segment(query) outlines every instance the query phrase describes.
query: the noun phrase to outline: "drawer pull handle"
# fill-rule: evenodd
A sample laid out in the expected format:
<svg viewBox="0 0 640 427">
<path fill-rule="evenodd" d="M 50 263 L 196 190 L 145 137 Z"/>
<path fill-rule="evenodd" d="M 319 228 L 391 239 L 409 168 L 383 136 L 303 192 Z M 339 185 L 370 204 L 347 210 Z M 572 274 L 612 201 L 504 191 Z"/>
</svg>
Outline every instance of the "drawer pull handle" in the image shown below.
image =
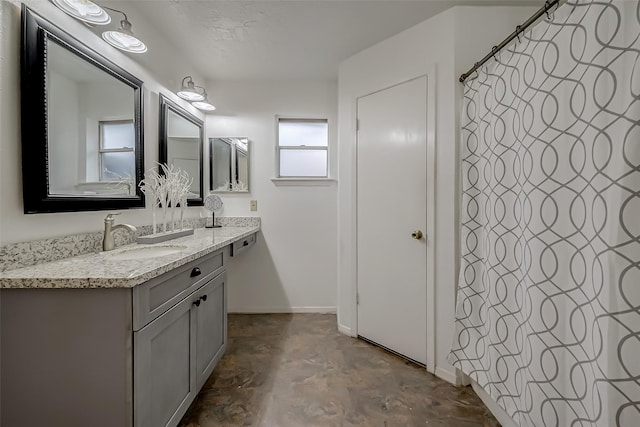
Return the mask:
<svg viewBox="0 0 640 427">
<path fill-rule="evenodd" d="M 191 271 L 191 277 L 195 277 L 200 275 L 201 273 L 201 272 L 200 268 L 196 267 Z"/>
<path fill-rule="evenodd" d="M 206 294 L 204 295 L 200 298 L 203 302 L 207 300 L 207 296 Z"/>
<path fill-rule="evenodd" d="M 247 240 L 246 239 L 243 243 L 243 246 L 248 246 L 249 244 Z"/>
<path fill-rule="evenodd" d="M 195 301 L 194 300 L 193 305 L 195 305 L 197 307 L 199 307 L 201 303 L 200 299 L 199 299 Z"/>
</svg>

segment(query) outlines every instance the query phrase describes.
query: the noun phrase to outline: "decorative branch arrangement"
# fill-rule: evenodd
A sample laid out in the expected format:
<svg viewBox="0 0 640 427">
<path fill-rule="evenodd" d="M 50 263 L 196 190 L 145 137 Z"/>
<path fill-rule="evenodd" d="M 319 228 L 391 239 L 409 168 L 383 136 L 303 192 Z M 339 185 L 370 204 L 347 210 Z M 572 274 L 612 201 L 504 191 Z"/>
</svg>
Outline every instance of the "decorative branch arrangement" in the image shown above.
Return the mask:
<svg viewBox="0 0 640 427">
<path fill-rule="evenodd" d="M 133 196 L 135 193 L 135 181 L 133 177 L 133 174 L 128 172 L 126 175 L 122 175 L 108 169 L 104 166 L 103 171 L 108 174 L 114 176 L 117 180 L 113 181 L 114 185 L 114 190 L 125 191 L 125 194 Z"/>
<path fill-rule="evenodd" d="M 184 229 L 184 210 L 187 204 L 187 197 L 194 194 L 189 191 L 194 180 L 186 172 L 172 165 L 160 164 L 162 174 L 155 168 L 149 170 L 145 173 L 145 177 L 140 183 L 140 189 L 151 203 L 152 213 L 152 236 L 142 236 L 138 239 L 138 243 L 154 243 L 194 233 L 192 229 Z M 161 226 L 157 226 L 156 211 L 159 207 L 162 212 Z M 179 228 L 176 230 L 175 211 L 180 208 Z M 168 209 L 170 214 L 170 219 L 167 213 Z"/>
<path fill-rule="evenodd" d="M 239 180 L 238 181 L 233 183 L 228 180 L 224 182 L 224 184 L 215 189 L 214 191 L 228 191 L 241 192 L 248 191 L 248 186 L 243 181 Z"/>
</svg>

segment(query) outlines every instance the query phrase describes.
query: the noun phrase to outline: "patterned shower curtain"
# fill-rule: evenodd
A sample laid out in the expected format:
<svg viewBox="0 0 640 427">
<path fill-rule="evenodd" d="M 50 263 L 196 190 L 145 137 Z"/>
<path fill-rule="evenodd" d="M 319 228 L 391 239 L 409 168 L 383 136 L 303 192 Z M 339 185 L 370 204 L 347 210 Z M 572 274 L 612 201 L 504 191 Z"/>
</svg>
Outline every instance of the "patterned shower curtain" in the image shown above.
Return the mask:
<svg viewBox="0 0 640 427">
<path fill-rule="evenodd" d="M 520 426 L 640 426 L 640 0 L 570 0 L 544 21 L 520 36 L 520 40 L 499 55 L 466 83 L 462 124 L 462 141 L 461 268 L 458 287 L 455 337 L 449 361 L 477 382 Z"/>
</svg>

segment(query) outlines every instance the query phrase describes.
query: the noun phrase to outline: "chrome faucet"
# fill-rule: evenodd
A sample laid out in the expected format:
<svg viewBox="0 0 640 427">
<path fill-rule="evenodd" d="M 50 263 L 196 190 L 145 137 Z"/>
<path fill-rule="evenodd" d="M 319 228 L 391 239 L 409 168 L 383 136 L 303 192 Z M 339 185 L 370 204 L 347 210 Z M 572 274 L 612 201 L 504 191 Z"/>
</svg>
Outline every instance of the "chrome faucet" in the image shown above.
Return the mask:
<svg viewBox="0 0 640 427">
<path fill-rule="evenodd" d="M 114 225 L 114 215 L 119 215 L 119 213 L 115 213 L 113 214 L 108 214 L 104 221 L 105 225 L 102 245 L 103 251 L 109 251 L 115 249 L 114 231 L 120 228 L 126 229 L 133 233 L 137 233 L 137 228 L 134 226 L 126 224 L 122 224 Z"/>
</svg>

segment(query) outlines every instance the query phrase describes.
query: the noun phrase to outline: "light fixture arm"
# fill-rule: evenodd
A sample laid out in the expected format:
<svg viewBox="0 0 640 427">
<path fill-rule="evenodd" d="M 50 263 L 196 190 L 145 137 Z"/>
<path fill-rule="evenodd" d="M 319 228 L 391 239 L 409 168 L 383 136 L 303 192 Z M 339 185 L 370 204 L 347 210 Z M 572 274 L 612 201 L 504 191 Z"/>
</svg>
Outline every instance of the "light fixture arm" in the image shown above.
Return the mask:
<svg viewBox="0 0 640 427">
<path fill-rule="evenodd" d="M 193 80 L 192 76 L 187 76 L 183 79 L 181 84 L 182 88 L 186 88 L 193 89 L 197 93 L 199 89 L 200 91 L 201 89 L 202 95 L 206 96 L 206 91 L 204 87 L 195 84 L 194 80 Z"/>
<path fill-rule="evenodd" d="M 128 19 L 127 15 L 122 11 L 108 7 L 103 8 L 114 12 L 121 13 L 124 17 L 124 19 L 120 21 L 120 31 L 133 37 L 133 33 L 131 29 L 132 25 Z"/>
<path fill-rule="evenodd" d="M 100 6 L 104 9 L 106 9 L 115 12 L 120 13 L 124 16 L 124 20 L 127 21 L 128 21 L 127 15 L 123 12 L 124 11 L 119 10 L 104 6 Z"/>
<path fill-rule="evenodd" d="M 120 26 L 118 29 L 104 32 L 102 38 L 111 45 L 121 50 L 131 53 L 143 53 L 147 51 L 146 45 L 138 38 L 134 34 L 132 30 L 132 25 L 127 16 L 123 11 L 108 7 L 103 7 L 107 10 L 122 14 L 124 19 L 120 21 Z"/>
<path fill-rule="evenodd" d="M 215 106 L 209 103 L 206 90 L 204 87 L 196 85 L 191 75 L 188 75 L 182 79 L 181 86 L 181 90 L 176 94 L 181 98 L 191 102 L 193 106 L 201 110 L 210 111 L 215 110 Z M 195 94 L 197 98 L 193 96 Z"/>
</svg>

